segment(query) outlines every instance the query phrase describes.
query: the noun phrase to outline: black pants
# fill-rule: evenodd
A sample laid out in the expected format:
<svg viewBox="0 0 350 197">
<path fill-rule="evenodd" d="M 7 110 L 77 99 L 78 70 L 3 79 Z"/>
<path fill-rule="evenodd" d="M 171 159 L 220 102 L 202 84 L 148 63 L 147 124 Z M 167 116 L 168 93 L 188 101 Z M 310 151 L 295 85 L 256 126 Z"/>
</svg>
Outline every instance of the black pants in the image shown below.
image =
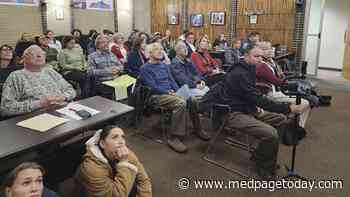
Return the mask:
<svg viewBox="0 0 350 197">
<path fill-rule="evenodd" d="M 90 79 L 86 72 L 81 71 L 77 70 L 73 70 L 71 71 L 70 71 L 66 74 L 64 76 L 65 79 L 71 81 L 77 82 L 79 84 L 81 91 L 81 98 L 85 98 L 89 97 L 90 83 Z"/>
<path fill-rule="evenodd" d="M 224 79 L 225 75 L 224 73 L 220 73 L 216 74 L 210 75 L 205 76 L 204 80 L 206 84 L 206 85 L 210 87 L 214 85 L 220 81 Z"/>
<path fill-rule="evenodd" d="M 94 86 L 94 91 L 95 95 L 101 96 L 108 99 L 114 100 L 115 98 L 115 93 L 113 92 L 115 92 L 114 88 L 107 86 L 101 83 L 95 83 Z"/>
</svg>

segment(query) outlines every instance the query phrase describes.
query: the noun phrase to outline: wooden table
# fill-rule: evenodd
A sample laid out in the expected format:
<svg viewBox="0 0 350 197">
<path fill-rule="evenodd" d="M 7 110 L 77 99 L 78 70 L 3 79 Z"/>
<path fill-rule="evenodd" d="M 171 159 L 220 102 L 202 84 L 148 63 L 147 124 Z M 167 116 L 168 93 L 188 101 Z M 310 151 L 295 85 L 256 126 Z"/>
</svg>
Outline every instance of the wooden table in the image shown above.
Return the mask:
<svg viewBox="0 0 350 197">
<path fill-rule="evenodd" d="M 71 120 L 48 131 L 43 133 L 29 129 L 16 126 L 17 123 L 24 120 L 45 112 L 52 114 L 59 115 L 55 110 L 49 111 L 39 111 L 0 122 L 0 131 L 1 135 L 0 140 L 0 164 L 4 158 L 5 159 L 27 151 L 33 150 L 35 148 L 44 146 L 46 144 L 61 142 L 81 133 L 90 129 L 98 128 L 102 124 L 113 120 L 120 116 L 132 111 L 133 107 L 120 103 L 97 96 L 79 101 L 78 103 L 95 109 L 101 112 L 88 119 L 84 120 Z"/>
</svg>

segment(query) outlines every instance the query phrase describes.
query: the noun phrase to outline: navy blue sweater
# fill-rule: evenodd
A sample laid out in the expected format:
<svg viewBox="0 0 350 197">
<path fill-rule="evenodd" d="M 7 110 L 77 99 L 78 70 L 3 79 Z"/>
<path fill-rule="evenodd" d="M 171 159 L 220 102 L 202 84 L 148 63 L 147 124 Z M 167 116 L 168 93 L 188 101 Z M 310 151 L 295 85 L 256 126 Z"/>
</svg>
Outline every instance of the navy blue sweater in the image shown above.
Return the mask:
<svg viewBox="0 0 350 197">
<path fill-rule="evenodd" d="M 175 57 L 172 61 L 172 63 L 170 67 L 171 69 L 172 74 L 174 77 L 177 83 L 180 87 L 186 84 L 190 87 L 188 88 L 195 88 L 197 83 L 197 82 L 201 80 L 201 77 L 196 68 L 191 61 L 185 61 L 181 60 L 177 57 Z"/>
<path fill-rule="evenodd" d="M 163 63 L 154 64 L 148 63 L 146 63 L 141 67 L 140 72 L 140 76 L 142 80 L 143 84 L 149 87 L 153 90 L 155 94 L 161 94 L 159 95 L 168 94 L 170 90 L 176 91 L 180 88 L 179 87 L 175 81 L 170 71 L 170 70 L 169 66 Z"/>
</svg>

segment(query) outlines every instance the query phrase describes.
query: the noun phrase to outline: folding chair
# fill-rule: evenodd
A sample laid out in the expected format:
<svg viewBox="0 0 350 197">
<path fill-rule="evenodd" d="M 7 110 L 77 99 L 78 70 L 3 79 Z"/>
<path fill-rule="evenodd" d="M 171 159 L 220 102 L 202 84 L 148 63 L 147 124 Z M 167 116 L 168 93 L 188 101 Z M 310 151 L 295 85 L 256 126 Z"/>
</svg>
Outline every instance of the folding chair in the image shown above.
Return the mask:
<svg viewBox="0 0 350 197">
<path fill-rule="evenodd" d="M 209 153 L 210 151 L 216 143 L 220 135 L 222 135 L 224 130 L 228 130 L 232 131 L 234 130 L 226 126 L 231 110 L 229 106 L 221 104 L 214 105 L 210 115 L 211 122 L 212 128 L 216 133 L 211 140 L 204 154 L 203 159 L 210 163 L 215 165 L 224 169 L 240 175 L 244 177 L 252 177 L 252 172 L 251 174 L 252 169 L 251 162 L 247 165 L 247 169 L 245 172 L 237 168 L 233 168 L 226 165 L 221 162 L 214 159 L 209 158 Z M 233 137 L 226 137 L 224 141 L 228 145 L 233 148 L 237 148 L 250 154 L 255 150 L 252 146 L 252 136 L 249 135 L 236 130 L 233 131 L 244 135 L 244 140 L 238 140 Z"/>
<path fill-rule="evenodd" d="M 167 125 L 170 121 L 171 119 L 172 111 L 161 107 L 157 107 L 151 104 L 149 100 L 152 95 L 152 90 L 148 87 L 141 84 L 141 80 L 137 79 L 134 89 L 130 98 L 131 99 L 129 103 L 129 104 L 135 108 L 134 112 L 134 116 L 135 126 L 136 127 L 138 131 L 137 133 L 156 142 L 160 143 L 164 143 L 164 141 L 167 141 L 168 137 L 168 130 Z M 150 136 L 145 134 L 139 126 L 142 125 L 143 120 L 144 116 L 151 115 L 156 113 L 160 114 L 160 121 L 162 134 L 162 138 L 160 139 L 156 139 Z"/>
</svg>

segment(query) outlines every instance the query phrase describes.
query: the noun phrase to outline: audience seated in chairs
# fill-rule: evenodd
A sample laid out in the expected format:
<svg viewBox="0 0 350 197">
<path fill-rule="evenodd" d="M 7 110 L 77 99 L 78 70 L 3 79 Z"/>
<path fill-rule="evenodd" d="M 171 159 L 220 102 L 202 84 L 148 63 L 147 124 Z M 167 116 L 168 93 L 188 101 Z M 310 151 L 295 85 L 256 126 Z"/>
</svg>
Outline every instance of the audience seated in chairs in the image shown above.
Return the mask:
<svg viewBox="0 0 350 197">
<path fill-rule="evenodd" d="M 150 56 L 150 61 L 146 64 L 141 67 L 140 74 L 143 84 L 151 88 L 154 93 L 150 98 L 150 102 L 157 106 L 168 109 L 173 111 L 171 119 L 170 139 L 169 137 L 168 141 L 168 145 L 176 151 L 182 153 L 187 151 L 187 147 L 183 144 L 182 140 L 186 134 L 185 124 L 186 120 L 186 100 L 181 97 L 176 95 L 176 92 L 179 88 L 174 79 L 171 73 L 169 66 L 161 62 L 163 52 L 162 54 L 163 47 L 158 43 L 154 43 L 147 46 L 147 52 Z M 192 119 L 194 129 L 199 137 L 204 140 L 209 140 L 210 138 L 208 134 L 202 129 L 194 100 L 193 102 L 189 102 L 190 115 L 191 121 Z"/>
<path fill-rule="evenodd" d="M 71 35 L 75 38 L 77 45 L 78 43 L 81 48 L 82 48 L 85 55 L 88 55 L 87 51 L 88 39 L 85 39 L 85 36 L 83 35 L 81 30 L 79 29 L 73 29 L 71 33 Z"/>
<path fill-rule="evenodd" d="M 44 175 L 45 175 L 43 167 L 36 163 L 30 162 L 24 162 L 12 170 L 7 176 L 3 182 L 1 189 L 4 194 L 4 197 L 30 197 L 34 196 L 43 197 L 59 197 L 59 195 L 45 187 L 44 184 Z"/>
<path fill-rule="evenodd" d="M 40 35 L 38 38 L 38 43 L 41 48 L 45 53 L 46 60 L 45 60 L 47 65 L 52 67 L 53 68 L 57 71 L 61 71 L 60 70 L 58 63 L 58 51 L 54 48 L 50 48 L 49 45 L 49 39 L 48 37 L 44 35 Z"/>
<path fill-rule="evenodd" d="M 34 35 L 30 33 L 25 32 L 23 33 L 22 34 L 20 40 L 16 43 L 15 50 L 16 59 L 16 63 L 20 65 L 23 65 L 23 52 L 30 46 L 35 44 L 35 42 Z"/>
<path fill-rule="evenodd" d="M 163 38 L 162 39 L 162 45 L 167 54 L 169 54 L 171 49 L 173 49 L 175 45 L 175 41 L 172 36 L 171 33 L 171 32 L 168 28 L 165 32 L 165 34 Z"/>
<path fill-rule="evenodd" d="M 213 49 L 216 51 L 221 51 L 225 50 L 229 48 L 229 46 L 228 42 L 225 37 L 225 34 L 219 34 L 219 35 L 215 40 L 213 44 Z"/>
<path fill-rule="evenodd" d="M 279 67 L 273 59 L 274 55 L 274 51 L 271 46 L 271 42 L 260 42 L 256 45 L 263 50 L 264 54 L 263 60 L 256 68 L 256 75 L 258 84 L 263 84 L 266 86 L 260 86 L 260 91 L 264 93 L 272 100 L 277 102 L 281 102 L 296 103 L 296 98 L 292 98 L 284 94 L 280 91 L 278 86 L 282 85 L 286 82 L 283 79 L 284 75 Z M 308 101 L 304 99 L 301 100 L 301 105 L 305 107 L 303 112 L 300 115 L 300 120 L 299 122 L 300 126 L 304 128 L 309 115 L 311 109 Z"/>
<path fill-rule="evenodd" d="M 240 49 L 241 45 L 241 40 L 239 39 L 235 39 L 233 42 L 233 48 L 229 48 L 225 50 L 225 56 L 224 63 L 223 67 L 227 69 L 225 70 L 229 70 L 230 67 L 239 62 L 242 56 L 243 56 L 239 49 Z"/>
<path fill-rule="evenodd" d="M 243 40 L 241 44 L 241 45 L 240 51 L 243 55 L 247 49 L 251 48 L 259 42 L 261 38 L 261 36 L 259 32 L 252 32 L 248 34 L 246 39 Z"/>
<path fill-rule="evenodd" d="M 133 44 L 131 51 L 129 52 L 127 56 L 128 60 L 127 61 L 127 65 L 126 70 L 129 75 L 135 78 L 137 78 L 139 75 L 140 71 L 140 67 L 145 64 L 148 60 L 146 57 L 145 52 L 146 43 L 144 38 L 137 37 L 134 41 Z"/>
<path fill-rule="evenodd" d="M 54 70 L 45 66 L 45 53 L 38 45 L 32 45 L 24 51 L 24 69 L 18 70 L 11 73 L 4 84 L 1 102 L 1 111 L 6 116 L 12 116 L 31 112 L 38 109 L 52 107 L 58 104 L 62 104 L 64 102 L 73 100 L 76 96 L 76 92 L 70 84 L 64 80 L 62 76 Z"/>
<path fill-rule="evenodd" d="M 198 72 L 196 68 L 192 63 L 190 59 L 187 58 L 187 52 L 188 54 L 187 48 L 183 41 L 179 41 L 175 46 L 176 56 L 173 60 L 171 65 L 170 66 L 172 74 L 173 75 L 175 80 L 180 87 L 186 85 L 189 87 L 190 91 L 190 96 L 193 97 L 200 97 L 207 93 L 209 89 L 205 84 L 205 83 L 202 79 L 202 77 Z"/>
<path fill-rule="evenodd" d="M 65 36 L 63 39 L 63 50 L 60 52 L 59 57 L 59 64 L 62 70 L 61 72 L 65 79 L 69 81 L 73 81 L 78 83 L 81 91 L 81 98 L 87 98 L 89 95 L 89 88 L 90 82 L 89 77 L 87 73 L 87 63 L 81 47 L 76 44 L 73 36 Z"/>
<path fill-rule="evenodd" d="M 10 46 L 5 44 L 5 45 L 0 46 L 0 94 L 1 96 L 2 88 L 2 87 L 8 77 L 12 72 L 22 68 L 22 66 L 17 66 L 15 63 L 13 55 L 13 48 Z"/>
<path fill-rule="evenodd" d="M 118 77 L 122 74 L 123 70 L 123 66 L 121 62 L 117 59 L 115 55 L 109 52 L 108 43 L 109 45 L 108 36 L 101 34 L 96 39 L 95 43 L 97 51 L 89 55 L 88 60 L 88 73 L 91 77 L 93 81 L 92 89 L 95 94 L 102 96 L 106 98 L 113 99 L 114 95 L 114 89 L 106 86 L 102 84 L 103 81 L 107 81 L 112 80 Z"/>
<path fill-rule="evenodd" d="M 198 71 L 202 74 L 201 75 L 205 77 L 205 80 L 209 87 L 213 85 L 219 81 L 223 78 L 223 72 L 219 67 L 219 65 L 217 61 L 212 58 L 208 51 L 209 47 L 209 41 L 207 37 L 203 35 L 198 41 L 197 51 L 192 53 L 191 58 Z"/>
<path fill-rule="evenodd" d="M 53 31 L 51 30 L 47 30 L 45 33 L 45 37 L 46 35 L 49 40 L 49 45 L 47 45 L 51 48 L 52 48 L 56 49 L 59 52 L 61 52 L 62 48 L 61 42 L 60 41 L 55 39 L 55 36 Z"/>
<path fill-rule="evenodd" d="M 119 61 L 125 65 L 127 62 L 127 50 L 124 46 L 124 38 L 122 34 L 120 33 L 115 33 L 112 37 L 112 41 L 110 42 L 109 47 L 110 52 L 112 52 L 119 60 Z"/>
<path fill-rule="evenodd" d="M 95 42 L 96 38 L 99 34 L 95 29 L 91 29 L 89 32 L 89 34 L 87 36 L 87 55 L 89 55 L 94 52 L 96 51 L 96 49 Z"/>
<path fill-rule="evenodd" d="M 200 103 L 200 111 L 210 111 L 215 104 L 222 104 L 230 106 L 231 112 L 226 123 L 229 128 L 238 130 L 260 139 L 260 141 L 252 155 L 251 160 L 255 161 L 258 172 L 260 176 L 269 177 L 274 175 L 275 173 L 279 143 L 279 135 L 277 129 L 281 128 L 286 120 L 286 117 L 282 114 L 273 113 L 263 110 L 257 106 L 259 96 L 255 84 L 255 65 L 262 61 L 262 51 L 258 48 L 253 48 L 248 50 L 245 55 L 244 60 L 234 66 L 231 72 L 228 73 L 222 81 L 212 87 L 208 93 L 203 97 Z M 281 106 L 283 104 L 276 104 L 277 106 Z"/>
<path fill-rule="evenodd" d="M 193 32 L 188 32 L 184 34 L 185 41 L 184 39 L 184 41 L 187 47 L 188 51 L 188 58 L 191 58 L 192 53 L 196 51 L 195 42 L 195 36 Z"/>
<path fill-rule="evenodd" d="M 151 181 L 144 168 L 136 156 L 126 145 L 124 131 L 116 126 L 106 126 L 103 130 L 97 131 L 95 135 L 86 142 L 86 153 L 83 157 L 78 174 L 78 179 L 84 188 L 88 196 L 103 197 L 113 197 L 117 196 L 124 197 L 152 197 Z"/>
</svg>

